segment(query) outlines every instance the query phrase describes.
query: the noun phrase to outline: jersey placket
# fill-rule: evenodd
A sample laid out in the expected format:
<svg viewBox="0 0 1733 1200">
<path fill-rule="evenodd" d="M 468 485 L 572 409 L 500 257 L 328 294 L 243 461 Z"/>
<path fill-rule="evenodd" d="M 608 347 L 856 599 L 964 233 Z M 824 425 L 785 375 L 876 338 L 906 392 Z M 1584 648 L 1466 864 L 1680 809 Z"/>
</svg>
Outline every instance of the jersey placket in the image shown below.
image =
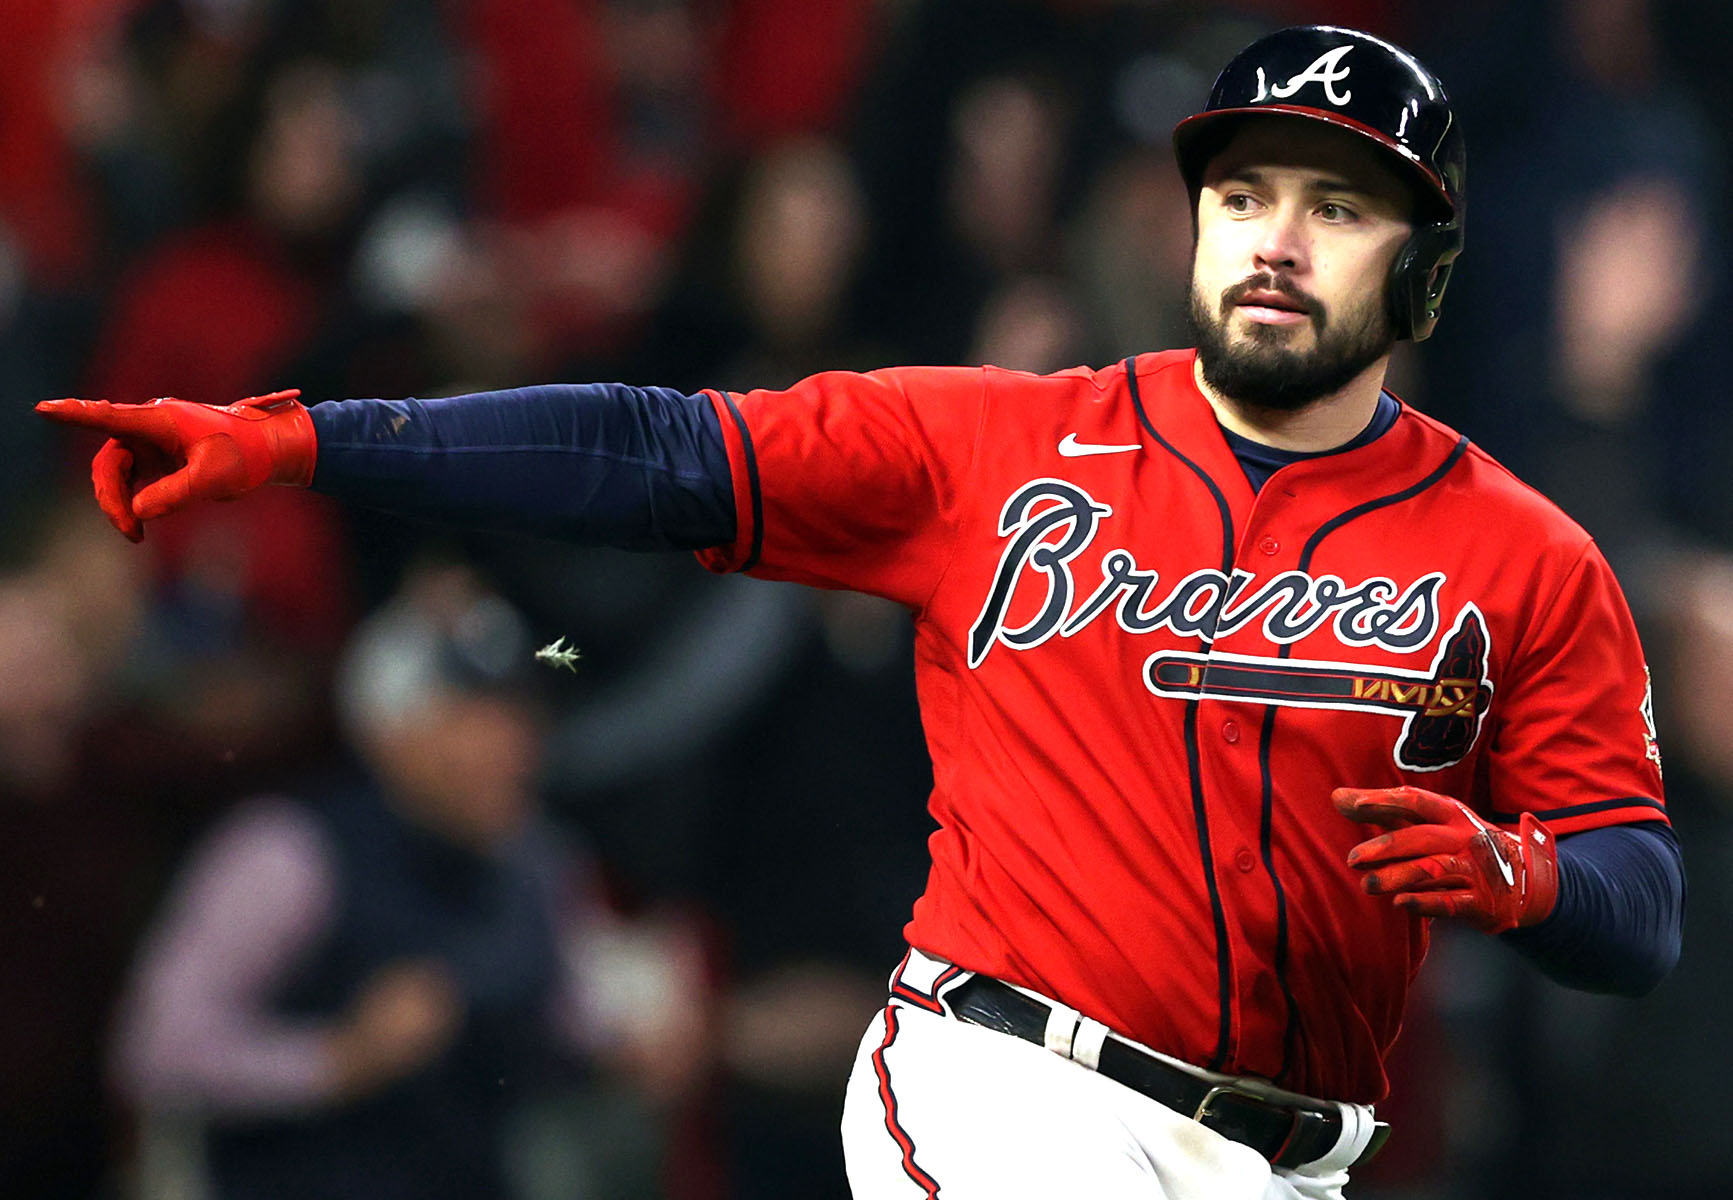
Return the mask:
<svg viewBox="0 0 1733 1200">
<path fill-rule="evenodd" d="M 1292 1005 L 1284 974 L 1287 939 L 1284 892 L 1273 860 L 1270 755 L 1275 729 L 1276 707 L 1206 695 L 1197 700 L 1203 805 L 1211 826 L 1212 860 L 1224 911 L 1228 1018 L 1219 1055 L 1224 1066 L 1274 1077 L 1286 1066 L 1283 1043 Z M 1295 555 L 1272 512 L 1276 507 L 1267 487 L 1257 498 L 1236 545 L 1232 569 L 1264 580 L 1292 566 Z M 1270 655 L 1273 650 L 1256 623 L 1211 641 L 1205 653 L 1212 662 L 1225 652 Z"/>
<path fill-rule="evenodd" d="M 1184 738 L 1187 755 L 1188 779 L 1200 865 L 1208 892 L 1216 946 L 1218 1025 L 1214 1051 L 1206 1067 L 1221 1071 L 1236 1062 L 1240 1033 L 1241 993 L 1235 963 L 1247 958 L 1243 935 L 1236 936 L 1239 887 L 1223 887 L 1237 873 L 1238 850 L 1246 847 L 1236 840 L 1223 866 L 1223 826 L 1234 830 L 1233 805 L 1223 800 L 1220 787 L 1209 782 L 1219 771 L 1219 745 L 1225 741 L 1230 749 L 1249 737 L 1242 723 L 1216 711 L 1223 705 L 1201 696 L 1185 701 Z M 1160 447 L 1198 480 L 1220 517 L 1220 577 L 1231 580 L 1237 557 L 1236 521 L 1227 494 L 1209 470 L 1190 457 L 1151 420 L 1142 400 L 1135 358 L 1125 362 L 1128 391 L 1142 426 Z M 1197 646 L 1206 658 L 1214 653 L 1214 632 Z M 1185 430 L 1181 436 L 1192 450 L 1196 430 Z M 1222 604 L 1218 602 L 1215 619 L 1219 622 Z"/>
</svg>

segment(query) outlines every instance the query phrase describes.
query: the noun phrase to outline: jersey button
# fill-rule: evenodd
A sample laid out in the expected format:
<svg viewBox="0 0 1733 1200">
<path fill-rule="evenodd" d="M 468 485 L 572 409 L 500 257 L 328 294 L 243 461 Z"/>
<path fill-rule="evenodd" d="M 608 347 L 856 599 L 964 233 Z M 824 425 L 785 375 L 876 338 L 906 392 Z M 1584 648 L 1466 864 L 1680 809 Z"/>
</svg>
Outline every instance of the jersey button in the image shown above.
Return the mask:
<svg viewBox="0 0 1733 1200">
<path fill-rule="evenodd" d="M 1252 871 L 1256 865 L 1256 856 L 1249 848 L 1241 847 L 1236 853 L 1234 862 L 1237 868 L 1242 872 L 1248 873 Z"/>
<path fill-rule="evenodd" d="M 1221 728 L 1222 738 L 1229 743 L 1236 743 L 1239 739 L 1239 728 L 1236 722 L 1229 720 L 1224 722 Z"/>
<path fill-rule="evenodd" d="M 1271 556 L 1277 554 L 1280 548 L 1279 542 L 1274 537 L 1265 537 L 1259 544 L 1260 550 L 1265 554 Z"/>
</svg>

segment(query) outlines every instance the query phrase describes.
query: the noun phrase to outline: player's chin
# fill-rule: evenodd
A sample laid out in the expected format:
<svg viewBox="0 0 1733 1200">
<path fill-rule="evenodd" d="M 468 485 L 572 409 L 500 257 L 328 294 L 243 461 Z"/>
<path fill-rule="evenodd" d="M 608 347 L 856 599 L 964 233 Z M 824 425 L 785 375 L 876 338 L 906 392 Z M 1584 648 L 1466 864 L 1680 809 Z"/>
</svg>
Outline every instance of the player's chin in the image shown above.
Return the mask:
<svg viewBox="0 0 1733 1200">
<path fill-rule="evenodd" d="M 1292 350 L 1305 350 L 1315 345 L 1317 340 L 1313 321 L 1304 317 L 1294 321 L 1271 321 L 1259 319 L 1236 309 L 1229 320 L 1229 330 L 1234 339 L 1252 346 L 1278 346 Z"/>
</svg>

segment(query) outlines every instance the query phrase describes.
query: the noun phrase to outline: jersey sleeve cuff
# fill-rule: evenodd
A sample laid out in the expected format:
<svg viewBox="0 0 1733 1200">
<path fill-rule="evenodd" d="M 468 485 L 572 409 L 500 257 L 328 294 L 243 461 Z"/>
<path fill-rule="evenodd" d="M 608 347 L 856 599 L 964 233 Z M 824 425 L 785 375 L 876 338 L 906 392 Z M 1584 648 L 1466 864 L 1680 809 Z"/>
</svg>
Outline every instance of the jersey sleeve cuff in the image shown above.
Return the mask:
<svg viewBox="0 0 1733 1200">
<path fill-rule="evenodd" d="M 716 574 L 750 570 L 759 562 L 763 541 L 763 502 L 756 455 L 750 430 L 733 397 L 727 391 L 707 390 L 704 394 L 711 400 L 718 417 L 729 462 L 737 528 L 735 539 L 729 543 L 696 551 L 696 557 L 702 566 Z"/>
<path fill-rule="evenodd" d="M 1615 825 L 1648 822 L 1671 823 L 1661 800 L 1638 796 L 1614 798 L 1544 810 L 1534 810 L 1532 814 L 1556 835 L 1562 836 Z M 1502 825 L 1516 826 L 1522 817 L 1520 813 L 1493 810 L 1486 815 Z"/>
</svg>

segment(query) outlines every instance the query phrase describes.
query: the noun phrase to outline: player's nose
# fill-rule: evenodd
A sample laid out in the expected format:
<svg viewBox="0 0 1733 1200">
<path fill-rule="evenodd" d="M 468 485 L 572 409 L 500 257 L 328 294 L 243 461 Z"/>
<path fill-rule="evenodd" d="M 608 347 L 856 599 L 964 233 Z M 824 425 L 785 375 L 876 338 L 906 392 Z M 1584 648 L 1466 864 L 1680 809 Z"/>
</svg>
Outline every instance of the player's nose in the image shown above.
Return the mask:
<svg viewBox="0 0 1733 1200">
<path fill-rule="evenodd" d="M 1254 267 L 1266 271 L 1292 272 L 1304 269 L 1306 262 L 1305 228 L 1301 215 L 1284 205 L 1272 209 L 1261 223 L 1253 249 Z"/>
</svg>

